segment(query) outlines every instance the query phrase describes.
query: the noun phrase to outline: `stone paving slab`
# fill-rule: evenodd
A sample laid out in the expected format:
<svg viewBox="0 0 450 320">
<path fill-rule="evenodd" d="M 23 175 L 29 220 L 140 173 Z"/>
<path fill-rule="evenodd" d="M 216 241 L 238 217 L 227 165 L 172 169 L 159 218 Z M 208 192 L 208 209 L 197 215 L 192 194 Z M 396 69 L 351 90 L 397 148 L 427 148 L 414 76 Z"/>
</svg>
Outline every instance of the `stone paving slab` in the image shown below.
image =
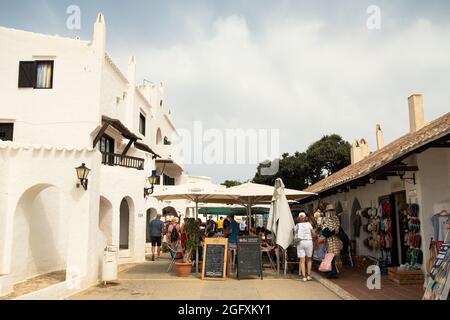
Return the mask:
<svg viewBox="0 0 450 320">
<path fill-rule="evenodd" d="M 234 278 L 228 278 L 223 281 L 214 281 L 202 280 L 194 273 L 186 278 L 180 278 L 173 272 L 166 272 L 169 262 L 169 258 L 162 258 L 158 261 L 153 262 L 149 261 L 129 268 L 119 273 L 118 285 L 98 285 L 68 298 L 75 300 L 104 300 L 108 299 L 127 300 L 138 300 L 142 299 L 149 300 L 201 300 L 205 299 L 214 300 L 276 300 L 280 299 L 289 300 L 338 300 L 342 298 L 327 288 L 318 281 L 303 282 L 299 280 L 298 276 L 290 275 L 286 278 L 276 276 L 270 270 L 266 270 L 263 280 L 256 278 L 238 280 Z"/>
</svg>

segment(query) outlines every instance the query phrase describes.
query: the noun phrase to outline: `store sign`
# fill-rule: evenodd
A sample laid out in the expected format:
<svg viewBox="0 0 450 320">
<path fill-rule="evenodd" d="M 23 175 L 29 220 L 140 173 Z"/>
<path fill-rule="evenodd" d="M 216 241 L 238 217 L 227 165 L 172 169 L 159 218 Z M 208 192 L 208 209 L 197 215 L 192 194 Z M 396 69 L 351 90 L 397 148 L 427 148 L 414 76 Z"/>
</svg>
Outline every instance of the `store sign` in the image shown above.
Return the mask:
<svg viewBox="0 0 450 320">
<path fill-rule="evenodd" d="M 202 279 L 219 280 L 225 280 L 226 276 L 226 268 L 228 245 L 228 239 L 224 238 L 206 238 L 205 241 L 204 253 L 202 269 Z"/>
<path fill-rule="evenodd" d="M 239 279 L 243 277 L 254 276 L 259 276 L 263 278 L 262 266 L 261 255 L 261 249 L 259 237 L 255 236 L 243 236 L 238 238 L 237 249 L 237 256 L 238 262 L 237 271 L 237 275 Z"/>
</svg>

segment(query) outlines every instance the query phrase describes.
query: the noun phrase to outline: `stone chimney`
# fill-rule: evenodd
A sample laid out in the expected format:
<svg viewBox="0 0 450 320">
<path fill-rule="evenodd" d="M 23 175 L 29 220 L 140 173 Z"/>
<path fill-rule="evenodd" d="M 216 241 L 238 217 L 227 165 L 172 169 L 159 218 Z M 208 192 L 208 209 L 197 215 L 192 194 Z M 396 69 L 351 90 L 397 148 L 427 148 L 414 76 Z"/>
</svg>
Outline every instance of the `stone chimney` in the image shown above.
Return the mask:
<svg viewBox="0 0 450 320">
<path fill-rule="evenodd" d="M 356 163 L 360 161 L 369 155 L 369 150 L 368 145 L 365 139 L 358 139 L 360 140 L 355 140 L 352 145 L 351 152 L 351 162 L 352 164 Z"/>
<path fill-rule="evenodd" d="M 409 114 L 410 128 L 410 132 L 415 132 L 419 130 L 424 127 L 424 118 L 423 99 L 422 95 L 418 94 L 413 94 L 408 98 Z"/>
<path fill-rule="evenodd" d="M 377 148 L 378 150 L 384 147 L 385 145 L 384 140 L 384 136 L 383 131 L 380 124 L 377 124 L 376 127 L 376 136 Z"/>
</svg>

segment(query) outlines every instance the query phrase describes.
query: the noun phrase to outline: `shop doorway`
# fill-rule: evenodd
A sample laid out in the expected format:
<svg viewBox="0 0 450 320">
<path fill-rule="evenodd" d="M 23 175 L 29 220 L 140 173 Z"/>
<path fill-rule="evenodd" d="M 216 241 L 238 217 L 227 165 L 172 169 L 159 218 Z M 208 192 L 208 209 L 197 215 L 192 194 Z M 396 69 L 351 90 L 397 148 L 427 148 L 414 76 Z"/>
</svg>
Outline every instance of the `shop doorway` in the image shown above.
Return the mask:
<svg viewBox="0 0 450 320">
<path fill-rule="evenodd" d="M 406 261 L 407 247 L 403 246 L 404 241 L 405 231 L 401 226 L 404 218 L 402 213 L 405 206 L 407 205 L 406 200 L 406 191 L 402 191 L 380 197 L 379 200 L 380 205 L 384 206 L 383 212 L 390 211 L 389 217 L 391 226 L 388 231 L 382 231 L 382 234 L 385 238 L 385 243 L 389 243 L 389 249 L 382 249 L 382 257 L 385 258 L 390 257 L 390 261 L 389 266 L 398 266 Z M 391 242 L 389 239 L 391 237 Z"/>
</svg>

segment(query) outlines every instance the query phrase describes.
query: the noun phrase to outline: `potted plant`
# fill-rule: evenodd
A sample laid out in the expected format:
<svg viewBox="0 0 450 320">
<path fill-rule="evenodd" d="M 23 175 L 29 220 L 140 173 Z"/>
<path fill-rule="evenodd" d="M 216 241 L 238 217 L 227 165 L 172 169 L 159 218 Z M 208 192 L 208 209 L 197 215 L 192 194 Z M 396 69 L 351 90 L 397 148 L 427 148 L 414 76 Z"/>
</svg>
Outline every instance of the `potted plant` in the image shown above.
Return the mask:
<svg viewBox="0 0 450 320">
<path fill-rule="evenodd" d="M 189 218 L 184 226 L 184 232 L 186 235 L 185 251 L 184 252 L 182 262 L 176 262 L 176 271 L 179 277 L 187 277 L 191 273 L 192 267 L 192 263 L 191 258 L 194 252 L 195 253 L 199 244 L 200 228 L 199 224 L 194 218 Z"/>
</svg>

